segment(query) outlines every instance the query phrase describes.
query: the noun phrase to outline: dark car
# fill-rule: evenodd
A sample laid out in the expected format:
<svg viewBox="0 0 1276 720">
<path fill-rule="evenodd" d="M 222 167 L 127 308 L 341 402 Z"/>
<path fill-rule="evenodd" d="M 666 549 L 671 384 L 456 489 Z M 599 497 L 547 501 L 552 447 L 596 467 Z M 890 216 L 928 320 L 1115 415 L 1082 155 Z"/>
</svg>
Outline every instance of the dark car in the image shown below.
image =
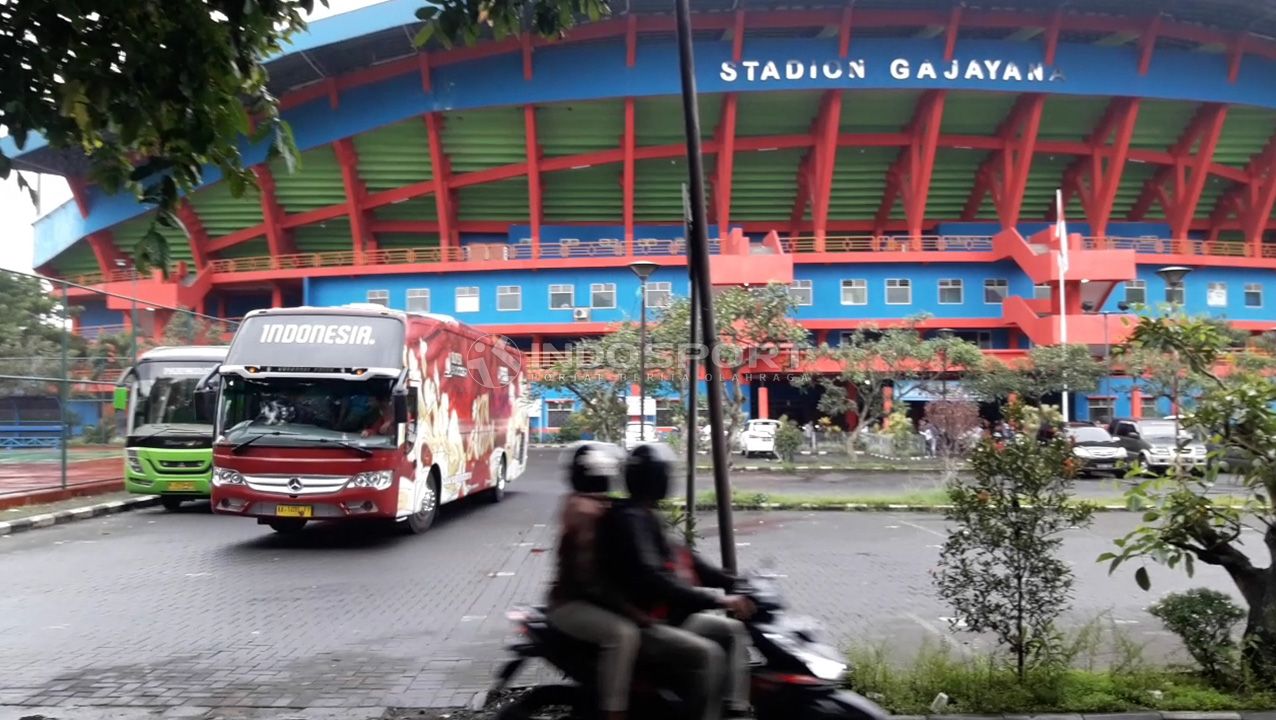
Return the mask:
<svg viewBox="0 0 1276 720">
<path fill-rule="evenodd" d="M 1110 432 L 1126 451 L 1129 462 L 1137 462 L 1153 472 L 1164 472 L 1176 463 L 1189 468 L 1201 468 L 1206 464 L 1208 455 L 1205 443 L 1196 435 L 1180 428 L 1178 441 L 1175 437 L 1175 421 L 1171 419 L 1119 419 L 1112 422 Z"/>
<path fill-rule="evenodd" d="M 1122 445 L 1103 428 L 1092 425 L 1078 423 L 1070 425 L 1067 429 L 1067 434 L 1073 445 L 1073 456 L 1078 465 L 1078 472 L 1082 475 L 1093 475 L 1101 473 L 1119 473 L 1126 462 L 1127 454 Z"/>
</svg>

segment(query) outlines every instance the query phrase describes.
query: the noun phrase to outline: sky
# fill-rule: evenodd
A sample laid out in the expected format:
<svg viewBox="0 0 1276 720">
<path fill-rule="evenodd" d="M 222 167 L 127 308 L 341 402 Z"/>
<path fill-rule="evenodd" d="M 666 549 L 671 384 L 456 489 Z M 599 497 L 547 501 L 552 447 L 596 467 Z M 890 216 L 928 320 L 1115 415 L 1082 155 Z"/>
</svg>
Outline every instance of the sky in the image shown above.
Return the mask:
<svg viewBox="0 0 1276 720">
<path fill-rule="evenodd" d="M 33 241 L 33 223 L 39 215 L 29 196 L 18 188 L 15 177 L 11 176 L 8 180 L 0 183 L 0 237 L 4 238 L 0 258 L 0 268 L 28 272 L 32 271 Z M 39 208 L 39 214 L 44 214 L 69 201 L 71 194 L 65 181 L 57 176 L 44 176 L 26 175 L 33 184 L 38 182 L 41 190 Z M 378 0 L 328 0 L 328 8 L 318 4 L 310 17 L 311 21 L 374 4 Z"/>
</svg>

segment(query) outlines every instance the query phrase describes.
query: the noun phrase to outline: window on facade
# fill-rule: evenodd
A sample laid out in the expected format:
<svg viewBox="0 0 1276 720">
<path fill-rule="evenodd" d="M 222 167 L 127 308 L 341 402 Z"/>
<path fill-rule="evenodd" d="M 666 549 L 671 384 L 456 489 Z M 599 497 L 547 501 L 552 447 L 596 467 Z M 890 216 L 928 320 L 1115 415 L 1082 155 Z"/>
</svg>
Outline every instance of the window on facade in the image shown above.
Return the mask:
<svg viewBox="0 0 1276 720">
<path fill-rule="evenodd" d="M 868 300 L 867 281 L 864 279 L 843 279 L 841 282 L 841 305 L 867 305 Z"/>
<path fill-rule="evenodd" d="M 1227 286 L 1225 282 L 1210 282 L 1207 288 L 1207 305 L 1211 307 L 1226 307 L 1228 303 L 1227 296 Z"/>
<path fill-rule="evenodd" d="M 566 284 L 555 284 L 549 286 L 549 305 L 550 309 L 573 309 L 574 305 L 574 286 Z"/>
<path fill-rule="evenodd" d="M 963 300 L 963 281 L 960 279 L 941 279 L 939 282 L 939 295 L 938 300 L 939 304 L 962 304 Z"/>
<path fill-rule="evenodd" d="M 985 304 L 1001 304 L 1009 294 L 1009 284 L 1007 279 L 986 279 L 984 282 L 984 300 Z"/>
<path fill-rule="evenodd" d="M 1183 281 L 1176 283 L 1167 283 L 1165 289 L 1165 302 L 1174 305 L 1183 305 L 1185 300 L 1185 290 Z"/>
<path fill-rule="evenodd" d="M 1035 300 L 1051 300 L 1053 296 L 1053 289 L 1051 285 L 1047 284 L 1034 285 L 1034 294 L 1033 296 Z"/>
<path fill-rule="evenodd" d="M 1110 397 L 1090 397 L 1088 400 L 1090 419 L 1096 421 L 1106 424 L 1110 423 L 1114 418 L 1114 399 Z"/>
<path fill-rule="evenodd" d="M 569 399 L 561 400 L 546 400 L 546 427 L 560 428 L 566 426 L 573 413 L 574 409 L 573 401 Z"/>
<path fill-rule="evenodd" d="M 671 398 L 662 398 L 656 400 L 656 412 L 655 425 L 662 427 L 674 426 L 678 418 L 681 414 L 681 405 L 677 399 Z"/>
<path fill-rule="evenodd" d="M 886 280 L 886 304 L 891 305 L 908 305 L 912 303 L 911 290 L 911 281 L 907 279 L 892 278 Z"/>
<path fill-rule="evenodd" d="M 383 306 L 389 306 L 389 292 L 386 290 L 368 290 L 366 296 L 366 302 Z"/>
<path fill-rule="evenodd" d="M 458 287 L 455 292 L 455 312 L 460 313 L 471 313 L 478 312 L 480 308 L 479 297 L 479 288 L 475 286 L 469 286 L 467 287 Z"/>
<path fill-rule="evenodd" d="M 497 286 L 497 311 L 521 311 L 521 286 L 514 285 L 512 286 Z"/>
<path fill-rule="evenodd" d="M 1145 281 L 1139 280 L 1133 280 L 1125 282 L 1125 302 L 1131 305 L 1146 305 L 1146 285 Z"/>
<path fill-rule="evenodd" d="M 407 303 L 406 308 L 408 312 L 425 313 L 430 312 L 430 290 L 426 288 L 407 289 Z"/>
<path fill-rule="evenodd" d="M 616 307 L 616 283 L 595 283 L 591 285 L 591 308 L 596 309 L 610 309 Z"/>
<path fill-rule="evenodd" d="M 789 293 L 795 305 L 800 306 L 811 306 L 813 303 L 813 288 L 811 280 L 794 280 L 789 289 Z"/>
<path fill-rule="evenodd" d="M 1149 395 L 1145 394 L 1141 396 L 1140 409 L 1142 418 L 1159 418 L 1161 414 L 1159 406 L 1159 402 L 1160 398 L 1154 395 Z"/>
<path fill-rule="evenodd" d="M 666 308 L 671 304 L 672 298 L 672 283 L 665 281 L 658 282 L 648 282 L 646 286 L 646 295 L 645 299 L 647 308 Z"/>
<path fill-rule="evenodd" d="M 1263 288 L 1261 284 L 1257 283 L 1250 283 L 1245 285 L 1244 293 L 1245 297 L 1245 306 L 1248 308 L 1261 308 L 1263 305 Z"/>
</svg>

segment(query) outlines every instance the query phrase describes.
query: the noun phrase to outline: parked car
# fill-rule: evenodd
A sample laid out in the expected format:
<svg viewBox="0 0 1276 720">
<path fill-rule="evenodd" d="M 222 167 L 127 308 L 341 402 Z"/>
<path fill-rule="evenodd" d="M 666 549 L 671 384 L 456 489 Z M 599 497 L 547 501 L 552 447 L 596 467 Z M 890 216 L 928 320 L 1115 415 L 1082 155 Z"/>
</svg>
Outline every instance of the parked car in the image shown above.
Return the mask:
<svg viewBox="0 0 1276 720">
<path fill-rule="evenodd" d="M 1110 424 L 1110 432 L 1125 450 L 1129 462 L 1138 462 L 1153 472 L 1164 472 L 1176 464 L 1192 468 L 1201 468 L 1206 464 L 1208 455 L 1207 447 L 1200 437 L 1189 431 L 1180 429 L 1179 438 L 1174 437 L 1175 421 L 1159 419 L 1117 419 Z"/>
<path fill-rule="evenodd" d="M 749 457 L 760 454 L 776 456 L 775 445 L 775 438 L 780 425 L 779 420 L 761 419 L 748 420 L 738 439 L 738 448 L 742 455 Z"/>
<path fill-rule="evenodd" d="M 624 447 L 627 452 L 631 451 L 639 445 L 645 442 L 655 442 L 659 440 L 656 427 L 653 423 L 631 422 L 626 425 L 624 437 Z"/>
<path fill-rule="evenodd" d="M 1100 473 L 1118 473 L 1125 464 L 1127 459 L 1126 449 L 1105 429 L 1088 424 L 1074 423 L 1067 428 L 1067 434 L 1073 445 L 1073 456 L 1078 465 L 1080 475 L 1092 475 Z"/>
</svg>

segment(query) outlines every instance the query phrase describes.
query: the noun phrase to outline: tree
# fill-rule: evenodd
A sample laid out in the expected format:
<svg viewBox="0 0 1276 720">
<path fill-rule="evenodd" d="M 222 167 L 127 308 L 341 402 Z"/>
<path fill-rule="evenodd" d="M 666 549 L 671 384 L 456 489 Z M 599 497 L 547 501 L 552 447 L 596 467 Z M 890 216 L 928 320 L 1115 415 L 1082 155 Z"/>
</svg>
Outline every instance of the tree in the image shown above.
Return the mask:
<svg viewBox="0 0 1276 720">
<path fill-rule="evenodd" d="M 623 323 L 600 337 L 583 340 L 576 344 L 548 369 L 536 383 L 538 392 L 567 392 L 579 401 L 582 408 L 574 425 L 579 430 L 592 433 L 599 440 L 613 442 L 621 439 L 628 415 L 625 398 L 638 378 L 638 328 L 631 323 Z"/>
<path fill-rule="evenodd" d="M 0 5 L 0 64 L 7 69 L 0 81 L 0 120 L 20 150 L 26 147 L 32 133 L 38 133 L 55 149 L 81 151 L 87 156 L 91 179 L 109 194 L 126 189 L 159 209 L 153 223 L 133 251 L 139 269 L 168 266 L 168 248 L 160 227 L 183 228 L 175 212 L 180 195 L 200 185 L 204 166 L 213 165 L 236 197 L 255 182 L 243 165 L 239 142 L 247 135 L 255 142 L 269 141 L 269 155 L 295 164 L 295 150 L 290 129 L 280 118 L 263 61 L 282 49 L 284 40 L 305 26 L 304 14 L 312 10 L 315 0 L 206 0 L 202 2 L 166 2 L 162 0 L 45 0 Z M 0 178 L 8 178 L 13 170 L 13 159 L 0 154 Z M 18 173 L 18 184 L 35 194 L 25 177 Z"/>
<path fill-rule="evenodd" d="M 734 442 L 744 417 L 746 370 L 756 369 L 760 375 L 784 375 L 807 348 L 808 338 L 806 330 L 792 317 L 795 305 L 786 285 L 774 284 L 757 287 L 729 287 L 714 294 L 714 318 L 719 344 L 716 357 L 706 358 L 701 365 L 705 371 L 721 373 L 723 381 L 723 399 L 728 443 Z M 670 389 L 680 393 L 685 402 L 687 383 L 685 353 L 678 350 L 685 348 L 689 337 L 692 309 L 688 298 L 679 298 L 662 312 L 651 336 L 667 371 Z"/>
<path fill-rule="evenodd" d="M 825 414 L 836 416 L 852 412 L 858 419 L 858 429 L 865 429 L 884 415 L 886 387 L 893 387 L 896 396 L 920 390 L 945 400 L 955 386 L 947 384 L 946 378 L 959 373 L 969 382 L 982 375 L 987 366 L 982 351 L 974 344 L 955 336 L 923 338 L 919 326 L 924 317 L 916 317 L 901 326 L 881 329 L 867 325 L 844 337 L 839 347 L 820 347 L 820 355 L 834 363 L 839 368 L 835 375 L 806 376 L 802 384 L 818 383 L 824 390 L 818 408 Z"/>
<path fill-rule="evenodd" d="M 435 36 L 446 46 L 460 41 L 472 45 L 488 30 L 498 39 L 531 31 L 545 37 L 561 37 L 575 25 L 577 17 L 587 17 L 594 22 L 610 14 L 610 4 L 605 0 L 442 0 L 417 10 L 417 17 L 426 22 L 415 38 L 416 45 L 423 45 Z"/>
<path fill-rule="evenodd" d="M 1217 465 L 1209 466 L 1202 477 L 1174 467 L 1165 478 L 1149 478 L 1126 493 L 1130 509 L 1144 511 L 1143 522 L 1132 532 L 1116 541 L 1116 551 L 1100 555 L 1100 562 L 1110 562 L 1110 572 L 1127 563 L 1150 561 L 1194 573 L 1196 561 L 1224 569 L 1247 603 L 1244 654 L 1249 670 L 1262 681 L 1276 685 L 1276 387 L 1260 359 L 1227 362 L 1234 339 L 1214 323 L 1182 317 L 1143 317 L 1128 342 L 1136 350 L 1175 353 L 1187 370 L 1205 380 L 1194 410 L 1181 420 L 1185 428 L 1201 430 L 1216 447 L 1215 455 L 1237 450 L 1254 459 L 1239 477 L 1245 494 L 1242 505 L 1226 503 L 1210 493 L 1217 476 Z M 1243 532 L 1252 528 L 1262 540 L 1269 564 L 1261 568 L 1250 556 Z M 1151 586 L 1147 565 L 1140 565 L 1134 576 L 1145 591 Z"/>
<path fill-rule="evenodd" d="M 972 383 L 981 395 L 991 398 L 1007 398 L 1014 395 L 1032 404 L 1040 404 L 1044 397 L 1067 390 L 1074 392 L 1091 392 L 1097 389 L 1100 381 L 1110 372 L 1105 364 L 1094 358 L 1089 349 L 1083 345 L 1034 346 L 1025 358 L 1009 364 L 990 363 L 986 372 Z"/>
<path fill-rule="evenodd" d="M 165 327 L 160 343 L 164 346 L 209 345 L 222 345 L 229 341 L 225 333 L 225 322 L 212 320 L 199 316 L 185 308 L 176 311 Z"/>
<path fill-rule="evenodd" d="M 1021 683 L 1033 665 L 1051 658 L 1059 640 L 1053 625 L 1070 604 L 1073 582 L 1071 567 L 1057 555 L 1066 529 L 1088 525 L 1094 508 L 1070 503 L 1071 479 L 1058 471 L 1072 454 L 1070 444 L 1060 437 L 1040 444 L 1034 437 L 1020 434 L 1016 439 L 997 443 L 983 441 L 970 457 L 971 474 L 956 476 L 947 484 L 951 507 L 945 514 L 952 525 L 941 553 L 935 581 L 941 596 L 954 608 L 953 625 L 976 633 L 990 632 L 1011 652 Z"/>
<path fill-rule="evenodd" d="M 945 459 L 959 456 L 972 446 L 971 435 L 979 430 L 981 421 L 980 410 L 977 403 L 967 400 L 942 400 L 927 403 L 925 407 L 925 418 L 935 433 L 938 454 Z"/>
<path fill-rule="evenodd" d="M 10 272 L 0 272 L 0 356 L 3 360 L 0 374 L 28 377 L 61 378 L 63 342 L 65 336 L 68 357 L 76 357 L 85 347 L 83 339 L 69 333 L 68 319 L 80 309 L 72 307 L 64 307 L 59 297 L 53 294 L 48 282 L 32 276 Z M 19 393 L 56 394 L 57 390 L 44 381 L 11 380 L 5 384 L 8 394 Z"/>
</svg>

